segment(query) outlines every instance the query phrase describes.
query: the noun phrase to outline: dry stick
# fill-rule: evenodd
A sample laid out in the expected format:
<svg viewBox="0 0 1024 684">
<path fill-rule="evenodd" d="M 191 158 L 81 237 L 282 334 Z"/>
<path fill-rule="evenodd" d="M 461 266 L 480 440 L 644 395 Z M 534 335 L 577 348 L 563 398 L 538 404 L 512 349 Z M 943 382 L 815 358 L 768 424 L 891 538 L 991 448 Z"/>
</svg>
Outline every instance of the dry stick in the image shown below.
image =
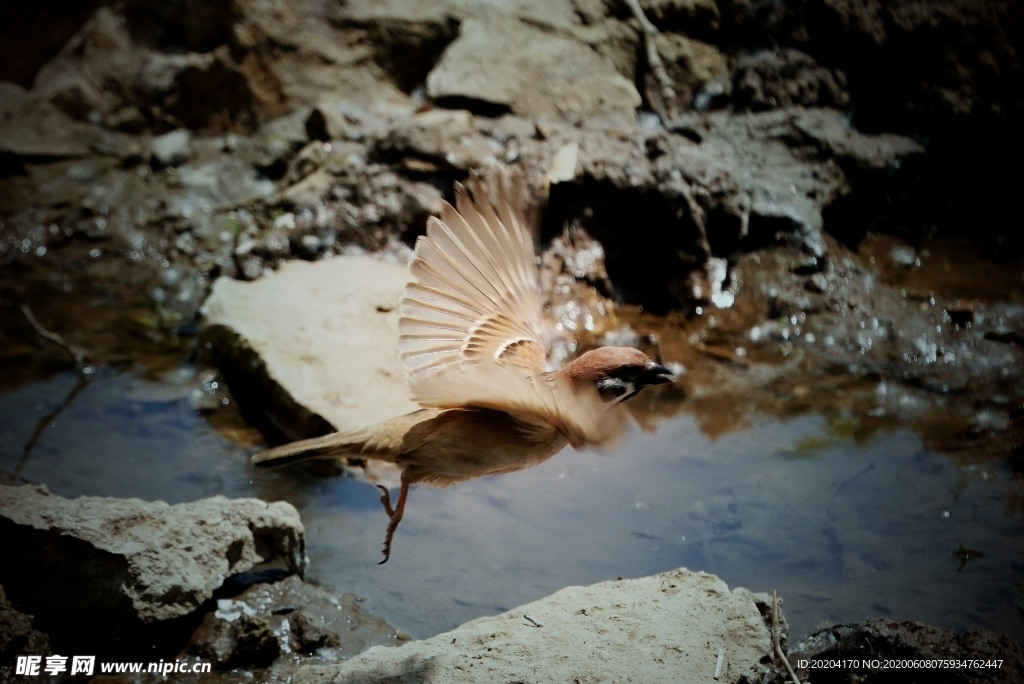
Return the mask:
<svg viewBox="0 0 1024 684">
<path fill-rule="evenodd" d="M 81 372 L 89 355 L 82 348 L 68 342 L 58 334 L 49 331 L 42 327 L 35 318 L 26 304 L 22 304 L 20 308 L 22 312 L 32 327 L 40 336 L 63 349 L 70 354 L 75 362 L 77 368 Z"/>
<path fill-rule="evenodd" d="M 56 417 L 73 402 L 76 397 L 83 391 L 90 382 L 93 376 L 80 373 L 78 381 L 61 403 L 52 411 L 39 420 L 34 430 L 24 448 L 21 458 L 11 474 L 16 479 L 20 477 L 32 451 L 37 445 L 46 429 L 50 427 Z"/>
<path fill-rule="evenodd" d="M 57 416 L 82 392 L 92 379 L 91 369 L 87 369 L 86 364 L 89 356 L 82 348 L 68 342 L 60 335 L 47 330 L 37 321 L 27 305 L 23 304 L 20 309 L 36 333 L 48 341 L 64 349 L 73 359 L 79 374 L 79 378 L 76 384 L 57 407 L 39 421 L 24 448 L 21 458 L 11 474 L 15 479 L 19 477 L 25 466 L 31 453 L 40 440 L 43 434 Z"/>
<path fill-rule="evenodd" d="M 647 18 L 638 0 L 625 0 L 633 14 L 640 23 L 644 34 L 644 39 L 648 64 L 661 85 L 662 96 L 665 101 L 666 113 L 670 119 L 676 119 L 673 104 L 675 97 L 674 85 L 665 68 L 657 49 L 656 38 L 659 33 L 657 29 Z"/>
<path fill-rule="evenodd" d="M 781 649 L 778 633 L 778 605 L 777 592 L 773 590 L 772 630 L 773 634 L 773 644 L 777 655 L 782 661 L 794 684 L 800 684 L 800 681 L 791 666 L 786 656 Z"/>
</svg>

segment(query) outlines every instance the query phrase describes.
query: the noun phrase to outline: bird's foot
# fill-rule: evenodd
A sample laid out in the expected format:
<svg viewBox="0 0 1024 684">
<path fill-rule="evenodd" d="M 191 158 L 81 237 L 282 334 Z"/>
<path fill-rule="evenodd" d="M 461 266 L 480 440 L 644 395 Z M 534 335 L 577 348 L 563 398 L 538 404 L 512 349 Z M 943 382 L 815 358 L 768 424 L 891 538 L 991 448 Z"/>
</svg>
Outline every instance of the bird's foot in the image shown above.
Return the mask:
<svg viewBox="0 0 1024 684">
<path fill-rule="evenodd" d="M 394 511 L 391 506 L 390 501 L 390 494 L 387 488 L 379 484 L 375 486 L 382 491 L 380 500 L 385 509 L 386 512 L 390 518 L 394 516 Z"/>
<path fill-rule="evenodd" d="M 390 498 L 388 490 L 382 486 L 378 485 L 382 492 L 381 501 L 385 509 L 389 516 L 389 524 L 387 529 L 383 552 L 385 558 L 377 564 L 384 564 L 389 560 L 392 540 L 395 532 L 403 516 L 409 486 L 409 482 L 403 481 L 396 507 L 392 509 L 390 503 Z"/>
</svg>

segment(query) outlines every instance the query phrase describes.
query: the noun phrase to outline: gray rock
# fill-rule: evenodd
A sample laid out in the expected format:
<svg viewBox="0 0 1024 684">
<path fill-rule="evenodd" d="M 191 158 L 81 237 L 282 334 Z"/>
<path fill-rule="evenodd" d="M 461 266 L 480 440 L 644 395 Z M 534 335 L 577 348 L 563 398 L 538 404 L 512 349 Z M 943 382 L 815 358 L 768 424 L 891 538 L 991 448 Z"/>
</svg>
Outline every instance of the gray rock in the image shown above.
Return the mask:
<svg viewBox="0 0 1024 684">
<path fill-rule="evenodd" d="M 132 91 L 134 78 L 138 68 L 139 52 L 133 42 L 124 16 L 107 7 L 99 7 L 93 15 L 64 46 L 57 55 L 40 69 L 33 84 L 34 91 L 74 118 L 84 120 L 93 114 L 105 115 L 130 103 L 123 98 Z"/>
<path fill-rule="evenodd" d="M 175 166 L 185 163 L 191 156 L 190 144 L 191 136 L 187 130 L 179 129 L 154 138 L 151 142 L 151 150 L 154 160 L 161 166 Z"/>
<path fill-rule="evenodd" d="M 420 158 L 440 168 L 451 166 L 462 170 L 496 163 L 494 155 L 474 126 L 474 118 L 469 111 L 436 109 L 421 113 L 394 127 L 376 147 L 385 154 L 404 155 L 404 164 L 407 168 L 411 165 L 410 158 Z"/>
<path fill-rule="evenodd" d="M 551 116 L 616 114 L 632 121 L 641 98 L 634 85 L 619 73 L 611 62 L 575 39 L 544 31 L 511 17 L 495 17 L 487 20 L 467 19 L 462 23 L 460 35 L 445 51 L 427 78 L 427 94 L 434 99 L 463 98 L 508 107 L 512 112 L 526 116 Z"/>
<path fill-rule="evenodd" d="M 550 596 L 496 616 L 476 619 L 446 633 L 395 648 L 375 647 L 343 663 L 326 666 L 304 666 L 293 679 L 294 684 L 318 684 L 324 682 L 456 682 L 571 681 L 708 682 L 713 680 L 720 647 L 725 653 L 720 682 L 761 681 L 767 669 L 760 663 L 771 659 L 770 637 L 753 596 L 745 590 L 730 591 L 723 581 L 712 575 L 680 569 L 649 577 L 564 589 Z"/>
<path fill-rule="evenodd" d="M 280 654 L 287 655 L 274 664 L 279 681 L 294 673 L 296 655 L 311 656 L 327 648 L 334 660 L 347 658 L 376 645 L 391 645 L 406 639 L 383 620 L 363 612 L 356 597 L 350 594 L 333 594 L 293 576 L 279 582 L 255 584 L 233 598 L 217 600 L 217 610 L 209 612 L 191 637 L 187 652 L 213 662 L 220 668 L 264 666 Z"/>
<path fill-rule="evenodd" d="M 274 275 L 247 283 L 220 277 L 201 310 L 205 318 L 201 340 L 211 343 L 214 360 L 224 371 L 236 396 L 250 398 L 278 426 L 299 437 L 362 427 L 419 409 L 408 397 L 397 349 L 398 302 L 409 276 L 405 267 L 368 258 L 339 256 L 315 263 L 287 262 Z"/>
<path fill-rule="evenodd" d="M 90 147 L 98 141 L 99 135 L 92 126 L 72 119 L 52 104 L 41 99 L 34 94 L 13 83 L 0 82 L 0 153 L 22 156 L 73 157 L 87 156 L 90 152 Z"/>
<path fill-rule="evenodd" d="M 157 622 L 185 616 L 199 608 L 228 577 L 269 561 L 282 560 L 292 572 L 301 573 L 305 565 L 305 535 L 297 511 L 289 503 L 218 497 L 172 506 L 162 502 L 84 496 L 73 500 L 50 494 L 44 487 L 0 487 L 0 537 L 3 541 L 5 560 L 0 567 L 0 579 L 15 604 L 40 616 L 77 614 L 119 625 Z"/>
<path fill-rule="evenodd" d="M 890 168 L 904 158 L 925 152 L 922 147 L 908 138 L 890 134 L 870 135 L 860 133 L 850 127 L 841 113 L 833 110 L 794 107 L 754 114 L 686 114 L 672 127 L 700 138 L 700 144 L 674 144 L 670 152 L 656 161 L 670 177 L 672 168 L 679 169 L 687 181 L 707 191 L 707 196 L 721 195 L 720 207 L 741 218 L 741 226 L 754 217 L 787 222 L 808 251 L 816 256 L 825 254 L 822 211 L 837 198 L 850 192 L 851 185 L 839 162 L 879 171 Z M 793 145 L 793 139 L 805 141 L 806 145 Z"/>
</svg>

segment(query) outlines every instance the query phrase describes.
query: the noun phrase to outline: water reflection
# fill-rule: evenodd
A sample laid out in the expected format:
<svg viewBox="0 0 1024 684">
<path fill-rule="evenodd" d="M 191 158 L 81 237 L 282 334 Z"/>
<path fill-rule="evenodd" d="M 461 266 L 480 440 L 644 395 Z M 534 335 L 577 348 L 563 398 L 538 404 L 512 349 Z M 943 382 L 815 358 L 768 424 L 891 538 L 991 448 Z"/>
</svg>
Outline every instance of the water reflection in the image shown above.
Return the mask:
<svg viewBox="0 0 1024 684">
<path fill-rule="evenodd" d="M 662 419 L 656 432 L 633 429 L 610 454 L 567 450 L 531 469 L 436 488 L 420 487 L 402 525 L 402 551 L 385 566 L 378 566 L 382 517 L 376 489 L 346 475 L 323 477 L 303 468 L 256 472 L 246 463 L 253 449 L 226 440 L 180 393 L 130 374 L 103 370 L 42 436 L 22 474 L 64 496 L 105 495 L 182 502 L 218 494 L 288 500 L 299 508 L 308 531 L 309 580 L 366 596 L 366 608 L 413 635 L 423 638 L 474 618 L 533 600 L 568 585 L 649 574 L 680 566 L 716 573 L 731 585 L 780 592 L 795 635 L 826 622 L 862 620 L 871 615 L 920 620 L 949 628 L 985 627 L 1024 638 L 1021 484 L 1003 461 L 959 462 L 925 447 L 920 436 L 905 430 L 858 435 L 852 425 L 811 412 L 785 421 L 755 411 L 744 413 L 741 427 L 712 439 L 702 430 L 700 417 L 685 413 Z M 0 469 L 11 470 L 38 420 L 65 397 L 78 378 L 71 372 L 0 394 Z M 961 565 L 960 546 L 984 553 Z"/>
</svg>

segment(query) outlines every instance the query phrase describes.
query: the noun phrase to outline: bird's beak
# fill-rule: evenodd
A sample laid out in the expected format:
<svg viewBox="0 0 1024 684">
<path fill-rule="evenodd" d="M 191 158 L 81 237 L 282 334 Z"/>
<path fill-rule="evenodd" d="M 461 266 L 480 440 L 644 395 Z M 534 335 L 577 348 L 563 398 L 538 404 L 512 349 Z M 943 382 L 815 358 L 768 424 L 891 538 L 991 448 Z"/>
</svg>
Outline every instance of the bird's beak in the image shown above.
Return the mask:
<svg viewBox="0 0 1024 684">
<path fill-rule="evenodd" d="M 641 387 L 668 383 L 674 381 L 676 378 L 675 374 L 667 368 L 653 361 L 648 361 L 644 368 L 635 380 L 637 387 Z"/>
</svg>

